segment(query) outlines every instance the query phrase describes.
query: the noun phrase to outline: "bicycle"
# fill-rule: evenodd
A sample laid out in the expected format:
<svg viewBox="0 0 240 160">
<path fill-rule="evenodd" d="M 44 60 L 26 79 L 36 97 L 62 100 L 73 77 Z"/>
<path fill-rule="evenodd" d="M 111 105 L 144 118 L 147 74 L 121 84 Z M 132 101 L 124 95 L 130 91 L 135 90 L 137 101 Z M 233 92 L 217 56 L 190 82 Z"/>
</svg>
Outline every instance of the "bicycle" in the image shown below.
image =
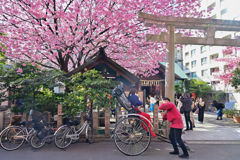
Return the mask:
<svg viewBox="0 0 240 160">
<path fill-rule="evenodd" d="M 69 120 L 67 124 L 62 126 L 56 131 L 54 135 L 55 135 L 54 141 L 56 146 L 61 149 L 65 149 L 66 148 L 72 143 L 76 143 L 80 137 L 80 135 L 84 130 L 86 127 L 86 139 L 90 144 L 93 142 L 94 138 L 93 128 L 92 124 L 92 120 L 89 115 L 84 117 L 85 119 L 84 123 L 80 128 L 76 130 L 76 126 L 80 125 L 79 124 L 79 121 L 73 121 Z M 81 111 L 80 115 L 82 113 Z"/>
<path fill-rule="evenodd" d="M 30 111 L 33 116 L 33 118 L 32 118 L 34 123 L 34 127 L 35 133 L 31 136 L 30 140 L 30 144 L 32 148 L 36 149 L 40 149 L 41 148 L 47 143 L 47 144 L 51 144 L 51 143 L 54 139 L 54 133 L 55 131 L 52 126 L 55 123 L 53 122 L 46 122 L 47 120 L 47 114 L 46 112 L 42 113 L 37 111 L 32 110 Z"/>
<path fill-rule="evenodd" d="M 6 150 L 11 151 L 15 150 L 21 147 L 26 140 L 28 143 L 31 137 L 34 133 L 34 128 L 30 129 L 29 130 L 26 126 L 28 123 L 28 121 L 24 121 L 26 122 L 20 122 L 20 126 L 11 125 L 14 123 L 9 123 L 11 124 L 0 133 L 0 144 L 2 148 Z M 20 127 L 21 126 L 23 127 Z"/>
</svg>

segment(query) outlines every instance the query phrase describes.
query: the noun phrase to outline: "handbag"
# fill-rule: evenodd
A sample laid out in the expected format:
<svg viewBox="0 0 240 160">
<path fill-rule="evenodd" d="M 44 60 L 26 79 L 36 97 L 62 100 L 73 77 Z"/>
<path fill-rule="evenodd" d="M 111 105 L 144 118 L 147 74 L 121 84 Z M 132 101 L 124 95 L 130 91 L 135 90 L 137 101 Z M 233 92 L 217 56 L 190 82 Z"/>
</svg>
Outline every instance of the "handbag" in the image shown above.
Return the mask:
<svg viewBox="0 0 240 160">
<path fill-rule="evenodd" d="M 180 109 L 180 113 L 183 114 L 184 112 L 184 110 L 183 105 Z"/>
<path fill-rule="evenodd" d="M 198 108 L 197 106 L 194 106 L 194 108 L 192 110 L 193 114 Z"/>
<path fill-rule="evenodd" d="M 193 113 L 198 114 L 199 114 L 199 108 L 197 108 L 197 110 Z"/>
</svg>

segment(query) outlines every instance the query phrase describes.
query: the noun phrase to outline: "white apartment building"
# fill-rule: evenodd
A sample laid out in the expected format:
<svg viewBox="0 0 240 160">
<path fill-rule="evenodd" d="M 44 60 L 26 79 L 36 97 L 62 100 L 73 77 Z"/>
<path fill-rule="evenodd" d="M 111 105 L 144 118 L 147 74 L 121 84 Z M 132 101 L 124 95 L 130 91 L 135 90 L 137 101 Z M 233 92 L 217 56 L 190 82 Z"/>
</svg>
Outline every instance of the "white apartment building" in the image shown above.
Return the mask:
<svg viewBox="0 0 240 160">
<path fill-rule="evenodd" d="M 217 62 L 213 59 L 218 58 L 222 58 L 226 55 L 223 55 L 222 51 L 225 47 L 218 46 L 192 45 L 187 45 L 183 47 L 183 69 L 186 74 L 189 78 L 193 78 L 197 79 L 199 78 L 209 83 L 209 85 L 212 85 L 213 89 L 218 90 L 223 90 L 226 92 L 233 92 L 233 88 L 229 86 L 225 86 L 225 85 L 214 78 L 215 71 L 218 70 L 224 71 L 228 66 L 222 62 Z M 210 16 L 213 18 L 217 19 L 240 20 L 240 0 L 202 0 L 202 8 L 205 9 L 212 7 L 213 8 L 212 12 Z M 215 35 L 216 38 L 223 38 L 232 39 L 240 35 L 239 32 L 231 32 L 217 31 Z"/>
</svg>

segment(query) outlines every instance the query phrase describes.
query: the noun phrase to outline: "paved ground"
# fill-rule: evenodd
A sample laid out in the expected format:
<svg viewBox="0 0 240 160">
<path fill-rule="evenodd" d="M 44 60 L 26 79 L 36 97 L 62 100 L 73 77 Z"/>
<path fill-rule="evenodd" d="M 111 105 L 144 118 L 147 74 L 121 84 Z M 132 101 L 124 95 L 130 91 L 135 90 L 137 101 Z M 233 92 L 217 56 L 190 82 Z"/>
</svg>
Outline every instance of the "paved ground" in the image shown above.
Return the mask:
<svg viewBox="0 0 240 160">
<path fill-rule="evenodd" d="M 170 144 L 153 142 L 151 143 L 149 148 L 142 154 L 138 156 L 127 156 L 118 151 L 112 140 L 108 142 L 103 142 L 90 144 L 86 143 L 80 143 L 74 144 L 70 146 L 65 150 L 61 150 L 55 147 L 54 144 L 44 146 L 41 150 L 31 150 L 31 147 L 29 145 L 25 145 L 15 151 L 6 151 L 0 148 L 0 159 L 3 160 L 80 160 L 78 159 L 85 160 L 147 160 L 154 160 L 158 159 L 165 160 L 180 160 L 177 156 L 173 155 L 169 155 L 168 152 L 172 151 L 172 147 Z M 197 152 L 193 153 L 190 153 L 190 159 L 195 160 L 235 160 L 239 159 L 240 155 L 239 149 L 240 145 L 203 145 L 197 144 L 199 145 L 188 145 Z"/>
<path fill-rule="evenodd" d="M 194 131 L 188 131 L 182 136 L 184 140 L 189 141 L 203 141 L 200 143 L 208 143 L 212 142 L 214 143 L 218 143 L 222 142 L 231 144 L 232 143 L 236 143 L 240 144 L 240 131 L 239 124 L 233 123 L 233 120 L 228 118 L 223 117 L 223 120 L 216 120 L 216 113 L 209 112 L 205 112 L 204 117 L 205 115 L 203 124 L 199 123 L 197 119 L 197 115 L 195 113 L 194 117 L 195 121 L 195 125 L 196 127 L 192 130 Z"/>
<path fill-rule="evenodd" d="M 182 137 L 186 142 L 194 144 L 240 144 L 240 124 L 234 123 L 232 118 L 227 118 L 223 117 L 223 120 L 216 120 L 216 113 L 212 112 L 205 112 L 204 116 L 204 120 L 203 124 L 199 123 L 197 119 L 198 119 L 198 115 L 194 114 L 195 123 L 195 127 L 193 131 L 189 131 L 185 132 Z M 184 116 L 182 116 L 184 124 L 185 124 L 185 121 Z M 152 115 L 152 112 L 148 114 Z"/>
</svg>

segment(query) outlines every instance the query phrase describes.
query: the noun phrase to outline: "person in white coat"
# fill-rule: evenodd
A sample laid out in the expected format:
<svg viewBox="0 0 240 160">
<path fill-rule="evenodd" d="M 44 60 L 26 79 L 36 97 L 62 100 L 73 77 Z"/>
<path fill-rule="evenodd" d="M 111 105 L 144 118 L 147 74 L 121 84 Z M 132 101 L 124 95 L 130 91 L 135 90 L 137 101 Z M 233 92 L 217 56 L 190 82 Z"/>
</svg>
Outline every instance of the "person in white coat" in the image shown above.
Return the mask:
<svg viewBox="0 0 240 160">
<path fill-rule="evenodd" d="M 150 95 L 150 106 L 149 111 L 153 111 L 154 110 L 153 107 L 156 102 L 156 100 L 155 100 L 153 95 Z"/>
</svg>

